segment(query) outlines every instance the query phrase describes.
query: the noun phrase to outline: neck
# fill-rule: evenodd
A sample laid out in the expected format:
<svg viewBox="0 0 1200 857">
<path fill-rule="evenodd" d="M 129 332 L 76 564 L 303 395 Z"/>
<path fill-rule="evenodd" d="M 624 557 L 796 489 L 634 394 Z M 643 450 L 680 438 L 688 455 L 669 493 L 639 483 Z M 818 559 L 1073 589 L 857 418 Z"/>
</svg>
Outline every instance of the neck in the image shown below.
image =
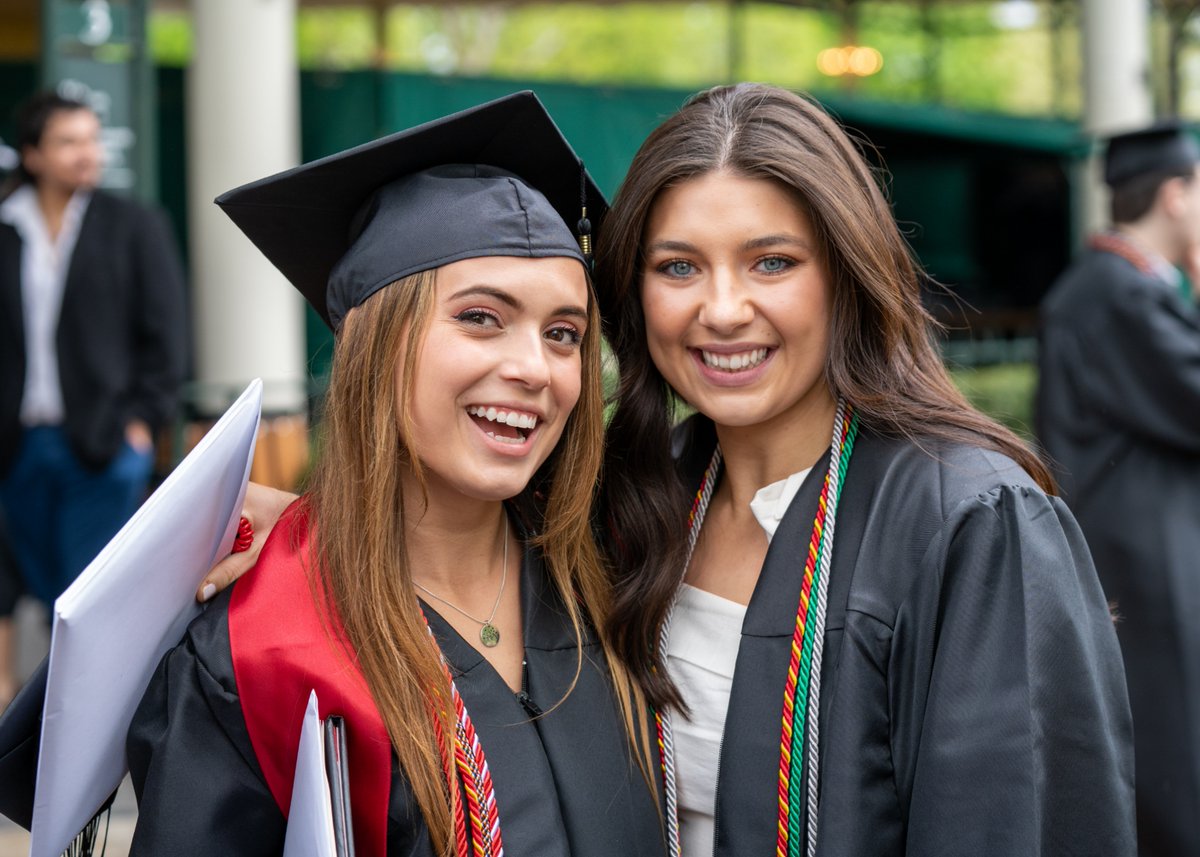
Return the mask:
<svg viewBox="0 0 1200 857">
<path fill-rule="evenodd" d="M 1130 239 L 1135 245 L 1154 253 L 1176 266 L 1182 262 L 1182 250 L 1170 239 L 1169 230 L 1151 216 L 1135 223 L 1115 224 L 1114 229 L 1117 233 Z"/>
<path fill-rule="evenodd" d="M 836 400 L 830 395 L 820 397 L 770 421 L 750 426 L 715 426 L 723 456 L 723 486 L 727 486 L 734 508 L 749 511 L 749 503 L 759 489 L 815 465 L 828 450 L 836 411 Z"/>
<path fill-rule="evenodd" d="M 43 181 L 36 186 L 36 193 L 39 207 L 51 237 L 56 238 L 61 229 L 65 211 L 73 195 L 74 191 L 70 189 Z"/>
<path fill-rule="evenodd" d="M 415 484 L 405 490 L 405 532 L 406 546 L 413 580 L 445 597 L 453 598 L 455 593 L 477 591 L 481 582 L 500 575 L 504 541 L 508 534 L 506 513 L 502 502 L 476 500 L 458 495 L 453 502 L 438 497 L 435 487 L 431 485 L 427 505 Z"/>
</svg>

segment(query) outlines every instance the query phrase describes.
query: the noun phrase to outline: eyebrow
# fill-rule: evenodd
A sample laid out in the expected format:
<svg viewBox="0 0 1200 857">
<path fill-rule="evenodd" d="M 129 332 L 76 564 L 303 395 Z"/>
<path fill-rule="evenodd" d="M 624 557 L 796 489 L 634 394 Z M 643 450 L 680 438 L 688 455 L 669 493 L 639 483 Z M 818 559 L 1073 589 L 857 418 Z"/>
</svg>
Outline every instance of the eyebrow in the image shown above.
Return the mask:
<svg viewBox="0 0 1200 857">
<path fill-rule="evenodd" d="M 810 251 L 812 249 L 809 243 L 799 236 L 783 233 L 764 236 L 748 241 L 743 245 L 743 249 L 759 249 L 782 245 L 788 245 L 797 246 Z"/>
<path fill-rule="evenodd" d="M 679 252 L 696 252 L 698 248 L 691 244 L 686 242 L 670 240 L 661 240 L 647 246 L 646 253 L 649 254 L 662 251 Z"/>
<path fill-rule="evenodd" d="M 484 285 L 474 285 L 460 290 L 449 297 L 449 301 L 456 301 L 465 298 L 477 296 L 494 298 L 517 310 L 524 309 L 523 303 L 509 293 L 496 287 Z"/>
<path fill-rule="evenodd" d="M 488 297 L 498 300 L 519 312 L 525 309 L 525 305 L 510 293 L 497 287 L 479 284 L 467 287 L 456 292 L 449 297 L 450 302 L 472 297 Z M 587 321 L 588 315 L 586 309 L 575 305 L 565 305 L 556 309 L 551 315 L 578 318 Z"/>
<path fill-rule="evenodd" d="M 741 249 L 746 250 L 762 249 L 784 245 L 795 246 L 811 252 L 812 248 L 810 244 L 799 236 L 781 233 L 763 236 L 749 240 L 742 245 Z M 651 244 L 645 249 L 647 254 L 664 252 L 698 253 L 700 248 L 690 243 L 676 240 L 661 240 Z"/>
</svg>

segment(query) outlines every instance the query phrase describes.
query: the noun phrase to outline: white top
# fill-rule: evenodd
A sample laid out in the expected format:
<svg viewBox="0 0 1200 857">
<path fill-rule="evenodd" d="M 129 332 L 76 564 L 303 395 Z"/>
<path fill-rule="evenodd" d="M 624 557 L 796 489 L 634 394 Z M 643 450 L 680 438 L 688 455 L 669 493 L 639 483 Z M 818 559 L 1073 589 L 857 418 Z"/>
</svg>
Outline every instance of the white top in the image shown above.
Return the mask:
<svg viewBox="0 0 1200 857">
<path fill-rule="evenodd" d="M 26 373 L 20 417 L 23 426 L 62 423 L 64 412 L 57 359 L 56 335 L 66 277 L 81 225 L 90 197 L 90 192 L 76 192 L 68 203 L 57 240 L 51 238 L 33 186 L 27 184 L 21 186 L 0 204 L 0 219 L 16 229 L 22 240 L 21 273 L 21 292 L 25 337 Z"/>
<path fill-rule="evenodd" d="M 667 655 L 667 667 L 690 711 L 690 718 L 676 714 L 673 719 L 681 849 L 683 857 L 713 857 L 715 797 L 719 756 L 746 606 L 684 583 L 681 587 L 674 609 Z M 770 541 L 780 521 L 811 468 L 758 490 L 749 506 Z"/>
</svg>

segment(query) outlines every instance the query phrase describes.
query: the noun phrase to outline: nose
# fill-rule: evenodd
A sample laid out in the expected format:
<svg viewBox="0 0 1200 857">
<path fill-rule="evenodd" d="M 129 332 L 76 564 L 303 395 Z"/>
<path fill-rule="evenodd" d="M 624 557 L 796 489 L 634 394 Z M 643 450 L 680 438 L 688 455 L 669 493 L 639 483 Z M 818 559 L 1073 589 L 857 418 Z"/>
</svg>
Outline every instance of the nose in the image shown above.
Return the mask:
<svg viewBox="0 0 1200 857">
<path fill-rule="evenodd" d="M 514 381 L 532 390 L 539 390 L 549 386 L 551 379 L 551 368 L 546 349 L 546 345 L 541 336 L 541 332 L 539 330 L 509 335 L 506 350 L 501 368 L 501 375 L 505 380 Z"/>
<path fill-rule="evenodd" d="M 718 333 L 727 334 L 750 322 L 753 318 L 755 312 L 748 289 L 735 272 L 728 269 L 718 268 L 711 277 L 699 311 L 699 323 Z"/>
</svg>

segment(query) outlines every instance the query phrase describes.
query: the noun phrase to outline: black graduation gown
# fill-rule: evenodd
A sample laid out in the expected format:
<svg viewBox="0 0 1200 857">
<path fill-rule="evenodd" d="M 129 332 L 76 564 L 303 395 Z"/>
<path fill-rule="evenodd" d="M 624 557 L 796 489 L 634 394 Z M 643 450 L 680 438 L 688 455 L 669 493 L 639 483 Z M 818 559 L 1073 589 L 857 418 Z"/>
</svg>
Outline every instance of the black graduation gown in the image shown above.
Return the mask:
<svg viewBox="0 0 1200 857">
<path fill-rule="evenodd" d="M 1088 540 L 1105 592 L 1121 618 L 1116 629 L 1125 661 L 1135 731 L 1139 844 L 1142 857 L 1200 854 L 1200 312 L 1163 280 L 1139 272 L 1131 263 L 1113 253 L 1089 250 L 1058 282 L 1043 304 L 1039 364 L 1038 435 L 1057 465 L 1064 495 Z"/>
<path fill-rule="evenodd" d="M 0 715 L 0 813 L 28 830 L 31 828 L 42 715 L 48 674 L 48 657 L 40 665 L 8 707 Z"/>
<path fill-rule="evenodd" d="M 655 801 L 631 755 L 598 643 L 587 638 L 582 670 L 574 690 L 555 708 L 574 675 L 577 651 L 572 630 L 537 556 L 524 556 L 521 579 L 527 670 L 526 692 L 547 714 L 534 720 L 491 666 L 427 604 L 424 609 L 440 645 L 456 674 L 456 681 L 486 753 L 495 787 L 506 854 L 557 857 L 661 856 L 664 852 L 662 827 Z M 263 778 L 239 704 L 227 630 L 230 589 L 192 623 L 182 643 L 163 658 L 134 717 L 126 745 L 140 810 L 131 855 L 280 855 L 286 823 Z M 426 827 L 393 753 L 387 840 L 388 855 L 434 856 Z"/>
<path fill-rule="evenodd" d="M 824 857 L 990 857 L 1134 854 L 1131 721 L 1116 639 L 1084 540 L 1062 502 L 1046 496 L 1008 457 L 974 448 L 929 442 L 925 451 L 910 441 L 884 438 L 862 430 L 853 452 L 837 515 L 822 670 L 820 807 L 817 855 Z M 774 535 L 744 621 L 720 758 L 714 854 L 722 857 L 775 853 L 780 726 L 785 678 L 807 548 L 825 469 L 824 459 L 806 479 Z M 694 418 L 687 426 L 682 464 L 690 484 L 697 487 L 716 440 L 711 424 Z"/>
</svg>

